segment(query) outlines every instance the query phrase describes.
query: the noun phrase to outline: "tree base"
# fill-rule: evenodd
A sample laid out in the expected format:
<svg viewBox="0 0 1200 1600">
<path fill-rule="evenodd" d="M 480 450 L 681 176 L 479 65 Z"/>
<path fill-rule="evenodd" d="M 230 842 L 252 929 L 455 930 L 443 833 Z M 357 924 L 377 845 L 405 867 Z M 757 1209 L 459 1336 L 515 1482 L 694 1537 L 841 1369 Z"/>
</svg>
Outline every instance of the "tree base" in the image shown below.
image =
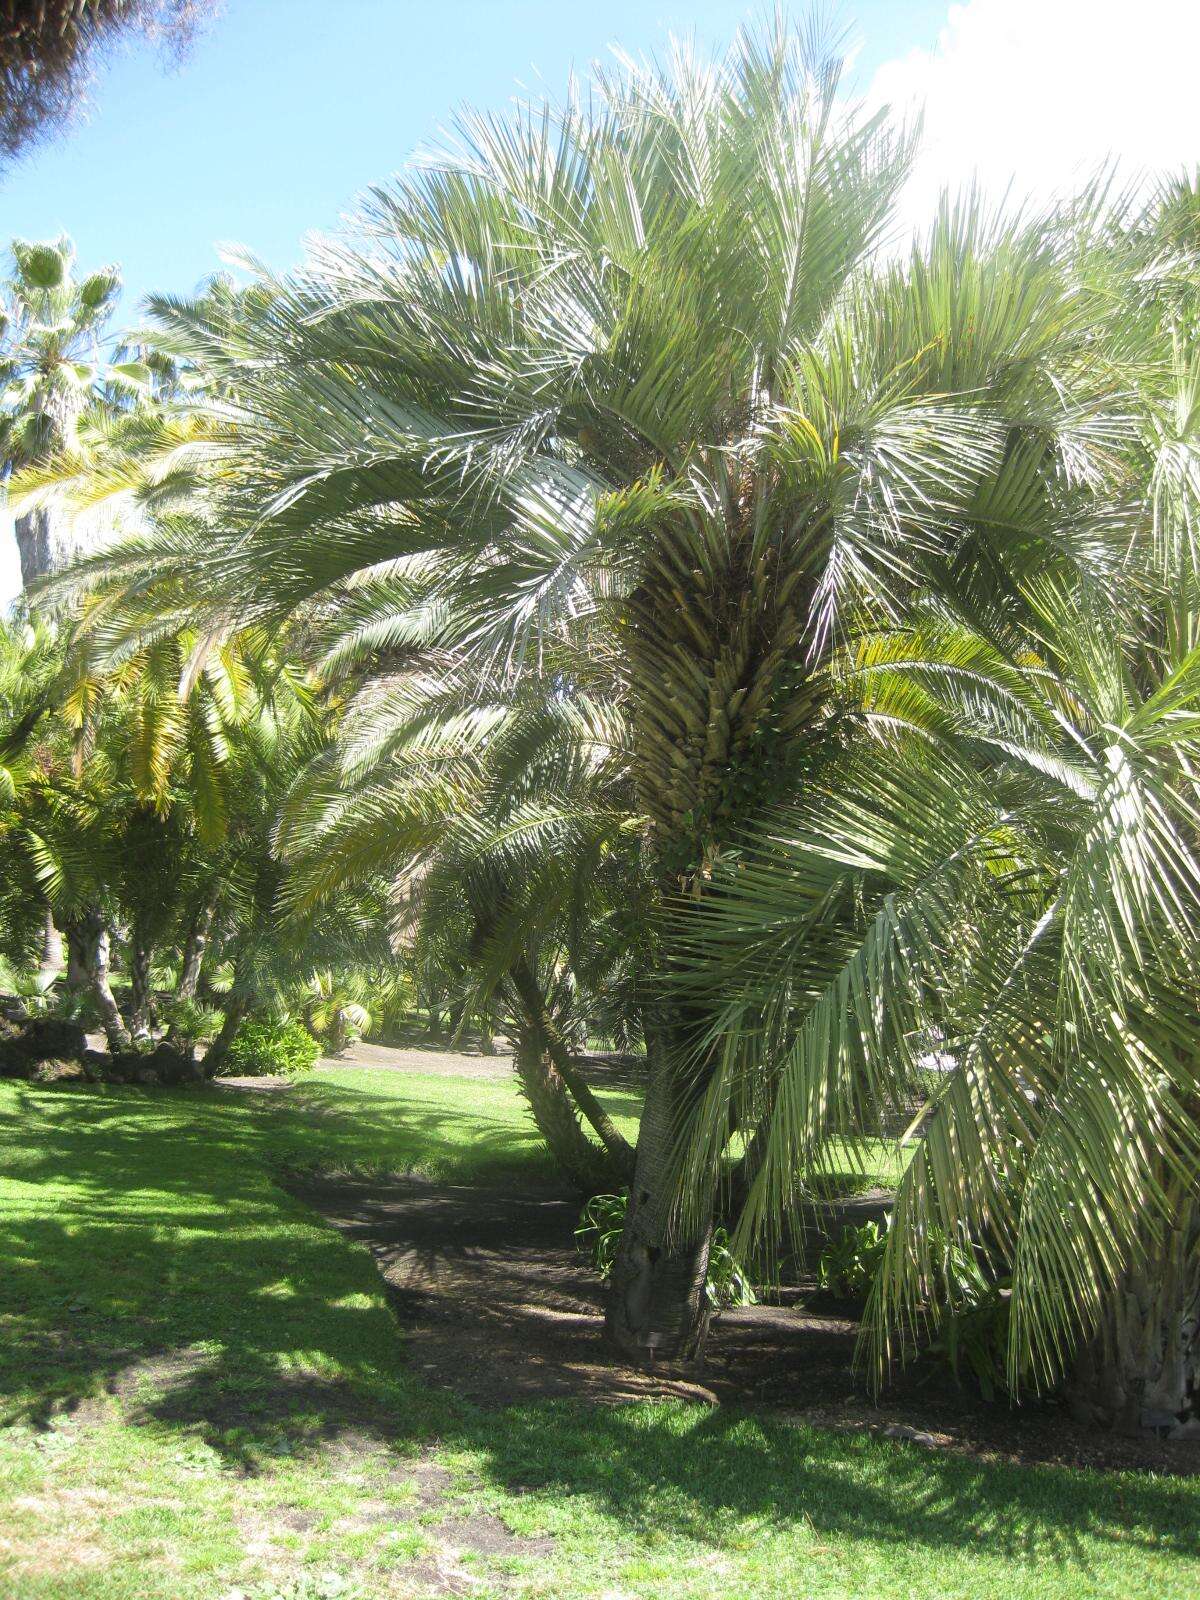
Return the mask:
<svg viewBox="0 0 1200 1600">
<path fill-rule="evenodd" d="M 633 1196 L 610 1279 L 606 1326 L 607 1337 L 626 1360 L 639 1365 L 665 1363 L 691 1365 L 702 1359 L 712 1313 L 705 1294 L 711 1229 L 691 1241 L 664 1238 L 643 1195 L 639 1203 Z"/>
<path fill-rule="evenodd" d="M 1068 1390 L 1072 1411 L 1078 1420 L 1133 1436 L 1148 1433 L 1172 1439 L 1200 1435 L 1200 1203 L 1187 1199 L 1169 1232 L 1148 1241 L 1145 1259 L 1131 1272 L 1114 1296 L 1101 1330 L 1079 1358 Z"/>
</svg>

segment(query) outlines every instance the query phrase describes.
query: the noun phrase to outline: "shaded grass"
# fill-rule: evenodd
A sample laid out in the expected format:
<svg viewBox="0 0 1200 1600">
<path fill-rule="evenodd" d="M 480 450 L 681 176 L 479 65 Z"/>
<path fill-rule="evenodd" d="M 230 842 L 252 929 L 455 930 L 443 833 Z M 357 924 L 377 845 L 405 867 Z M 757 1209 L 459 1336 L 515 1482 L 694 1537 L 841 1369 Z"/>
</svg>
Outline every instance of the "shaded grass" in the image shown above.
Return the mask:
<svg viewBox="0 0 1200 1600">
<path fill-rule="evenodd" d="M 435 1558 L 476 1595 L 604 1596 L 899 1596 L 934 1599 L 1192 1596 L 1200 1550 L 1200 1483 L 977 1463 L 876 1440 L 835 1436 L 752 1415 L 665 1403 L 589 1410 L 559 1402 L 488 1415 L 425 1388 L 410 1370 L 368 1254 L 325 1226 L 272 1181 L 280 1166 L 419 1171 L 464 1181 L 554 1183 L 514 1088 L 503 1082 L 341 1071 L 316 1076 L 285 1096 L 111 1088 L 47 1089 L 0 1083 L 0 1412 L 0 1597 L 15 1600 L 218 1600 L 238 1587 L 254 1600 L 312 1600 L 324 1594 L 380 1600 L 420 1590 Z M 518 1535 L 552 1535 L 548 1549 L 512 1543 L 488 1558 L 462 1553 L 456 1518 L 490 1512 Z M 452 1472 L 448 1496 L 423 1506 L 419 1477 L 430 1454 Z"/>
</svg>

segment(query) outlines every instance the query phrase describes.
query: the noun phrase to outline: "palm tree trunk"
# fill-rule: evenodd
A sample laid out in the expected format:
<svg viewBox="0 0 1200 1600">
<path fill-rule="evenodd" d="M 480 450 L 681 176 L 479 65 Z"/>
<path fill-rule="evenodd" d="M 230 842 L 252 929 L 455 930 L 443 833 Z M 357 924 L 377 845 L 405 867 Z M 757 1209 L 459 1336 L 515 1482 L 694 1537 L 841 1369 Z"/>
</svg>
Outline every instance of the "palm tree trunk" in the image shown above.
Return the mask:
<svg viewBox="0 0 1200 1600">
<path fill-rule="evenodd" d="M 1132 1435 L 1145 1429 L 1200 1434 L 1200 1204 L 1193 1196 L 1180 1196 L 1173 1227 L 1155 1240 L 1148 1231 L 1146 1252 L 1113 1298 L 1101 1330 L 1082 1355 L 1072 1379 L 1071 1398 L 1077 1415 Z"/>
<path fill-rule="evenodd" d="M 546 1007 L 544 997 L 533 970 L 525 960 L 519 960 L 510 974 L 523 1012 L 540 1039 L 544 1050 L 584 1116 L 596 1133 L 614 1165 L 627 1182 L 632 1175 L 635 1154 L 578 1069 Z"/>
<path fill-rule="evenodd" d="M 108 933 L 102 915 L 93 909 L 67 921 L 65 925 L 68 947 L 68 982 L 89 989 L 95 999 L 101 1014 L 102 1024 L 111 1050 L 115 1054 L 130 1050 L 131 1040 L 110 987 L 108 963 Z"/>
<path fill-rule="evenodd" d="M 47 904 L 43 910 L 43 923 L 39 964 L 39 977 L 44 981 L 48 981 L 62 973 L 64 966 L 63 938 L 55 924 L 51 908 Z"/>
<path fill-rule="evenodd" d="M 607 1154 L 587 1137 L 563 1080 L 544 1050 L 535 1029 L 520 1028 L 515 1046 L 513 1062 L 521 1091 L 528 1102 L 534 1123 L 555 1161 L 581 1195 L 590 1196 L 618 1183 L 620 1176 Z"/>
<path fill-rule="evenodd" d="M 19 554 L 23 587 L 27 589 L 37 580 L 49 574 L 53 564 L 50 514 L 46 508 L 38 508 L 18 516 L 14 522 L 14 530 Z"/>
<path fill-rule="evenodd" d="M 675 1053 L 659 1041 L 640 1127 L 635 1168 L 626 1220 L 610 1278 L 605 1327 L 610 1339 L 627 1359 L 691 1361 L 702 1355 L 710 1315 L 705 1289 L 712 1230 L 711 1217 L 694 1222 L 686 1234 L 673 1226 L 672 1147 L 677 1125 L 679 1090 Z"/>
<path fill-rule="evenodd" d="M 200 907 L 192 921 L 185 941 L 176 993 L 178 998 L 193 999 L 196 995 L 212 923 L 215 913 L 215 904 L 210 900 Z"/>
<path fill-rule="evenodd" d="M 226 1004 L 224 1019 L 221 1028 L 211 1043 L 203 1059 L 204 1076 L 211 1077 L 218 1072 L 225 1059 L 238 1028 L 250 1009 L 248 999 L 238 996 L 231 996 Z"/>
<path fill-rule="evenodd" d="M 135 935 L 132 941 L 130 953 L 131 1007 L 130 1025 L 134 1039 L 144 1039 L 150 1037 L 153 1006 L 150 979 L 151 952 L 144 942 Z"/>
</svg>

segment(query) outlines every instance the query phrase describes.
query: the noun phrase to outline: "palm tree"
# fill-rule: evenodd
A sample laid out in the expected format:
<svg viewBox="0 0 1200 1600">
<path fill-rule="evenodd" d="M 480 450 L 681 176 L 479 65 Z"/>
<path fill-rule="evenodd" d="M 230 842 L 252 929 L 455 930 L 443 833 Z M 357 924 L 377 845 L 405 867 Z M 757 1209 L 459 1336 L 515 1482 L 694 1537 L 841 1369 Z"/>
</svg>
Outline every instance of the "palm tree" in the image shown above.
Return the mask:
<svg viewBox="0 0 1200 1600">
<path fill-rule="evenodd" d="M 403 663 L 359 686 L 343 711 L 334 746 L 302 774 L 281 815 L 277 839 L 290 868 L 285 900 L 300 918 L 347 885 L 378 878 L 391 883 L 393 942 L 428 956 L 442 973 L 458 970 L 462 1016 L 503 1004 L 515 1042 L 514 1067 L 535 1122 L 560 1167 L 586 1194 L 628 1178 L 633 1153 L 590 1087 L 576 1056 L 595 995 L 619 992 L 628 957 L 622 920 L 638 892 L 638 871 L 623 838 L 619 723 L 593 702 L 568 699 L 558 679 L 549 700 L 532 698 L 529 684 L 515 705 L 480 703 L 474 678 L 446 649 L 419 649 L 427 628 L 406 606 L 407 592 L 382 583 L 347 617 L 336 618 L 323 660 L 334 683 L 362 655 L 362 630 L 410 640 Z M 598 1149 L 579 1124 L 582 1117 L 600 1143 Z"/>
<path fill-rule="evenodd" d="M 1094 544 L 1062 537 L 1049 506 L 1087 483 L 1101 444 L 1092 409 L 1112 382 L 1095 349 L 1096 308 L 1053 226 L 985 224 L 977 207 L 947 208 L 927 243 L 903 261 L 877 259 L 913 141 L 845 107 L 835 55 L 783 31 L 745 38 L 715 67 L 677 51 L 668 71 L 630 65 L 599 79 L 593 99 L 461 122 L 459 144 L 367 204 L 364 246 L 328 245 L 297 280 L 268 285 L 224 353 L 237 378 L 239 471 L 225 507 L 226 533 L 187 566 L 192 589 L 245 619 L 344 609 L 377 577 L 409 584 L 414 608 L 441 625 L 483 699 L 555 673 L 570 693 L 602 676 L 626 726 L 629 807 L 652 904 L 702 901 L 746 814 L 802 790 L 842 738 L 830 676 L 835 647 L 854 618 L 901 616 L 917 593 L 1013 584 L 1022 569 L 1092 560 Z M 682 1230 L 673 1221 L 672 1142 L 715 1064 L 694 1061 L 712 1018 L 703 997 L 679 998 L 661 981 L 676 959 L 671 919 L 641 941 L 640 1021 L 652 1065 L 624 1239 L 612 1277 L 609 1332 L 633 1356 L 687 1356 L 703 1344 L 711 1195 Z"/>
<path fill-rule="evenodd" d="M 43 463 L 72 446 L 81 428 L 100 426 L 103 414 L 132 403 L 148 391 L 150 372 L 141 361 L 106 360 L 99 345 L 120 292 L 120 273 L 111 266 L 77 279 L 73 244 L 65 237 L 51 243 L 12 243 L 13 271 L 0 290 L 0 483 L 7 484 L 14 473 Z M 25 587 L 66 561 L 77 547 L 77 536 L 67 519 L 55 519 L 48 505 L 37 504 L 19 512 L 14 523 Z"/>
<path fill-rule="evenodd" d="M 17 816 L 23 788 L 38 775 L 40 754 L 35 736 L 49 709 L 62 665 L 62 646 L 53 629 L 36 620 L 31 622 L 19 617 L 0 625 L 0 811 L 5 815 L 5 834 Z M 63 967 L 62 937 L 55 925 L 50 907 L 23 858 L 9 860 L 6 874 L 11 901 L 0 914 L 10 955 L 20 968 L 31 956 L 37 963 L 41 982 L 49 986 Z"/>
<path fill-rule="evenodd" d="M 695 968 L 681 982 L 723 988 L 726 1008 L 712 1026 L 720 1063 L 676 1148 L 687 1184 L 707 1193 L 723 1151 L 713 1131 L 721 1115 L 760 1127 L 761 1149 L 734 1248 L 775 1247 L 801 1192 L 845 1134 L 878 1128 L 883 1112 L 919 1090 L 933 1107 L 898 1190 L 883 1264 L 870 1304 L 869 1333 L 880 1370 L 946 1314 L 944 1239 L 982 1250 L 996 1279 L 1012 1280 L 1007 1356 L 1011 1386 L 1043 1387 L 1074 1373 L 1076 1399 L 1095 1415 L 1131 1426 L 1189 1417 L 1200 1356 L 1199 1120 L 1197 1116 L 1195 931 L 1200 899 L 1196 777 L 1200 655 L 1178 639 L 1149 640 L 1141 608 L 1118 629 L 1112 603 L 1046 583 L 1032 588 L 1041 635 L 1017 666 L 985 640 L 955 628 L 862 641 L 853 673 L 877 751 L 848 758 L 806 804 L 773 813 L 745 836 L 738 870 L 725 875 L 688 931 Z M 937 1040 L 939 1070 L 929 1079 L 929 1040 Z"/>
<path fill-rule="evenodd" d="M 14 157 L 70 119 L 84 100 L 90 72 L 90 59 L 110 38 L 136 29 L 153 38 L 166 38 L 178 49 L 188 40 L 198 13 L 197 0 L 41 0 L 40 4 L 10 7 L 0 39 L 0 157 Z"/>
<path fill-rule="evenodd" d="M 930 1095 L 931 1115 L 899 1188 L 867 1333 L 878 1374 L 948 1314 L 947 1240 L 981 1257 L 994 1282 L 1008 1281 L 1007 1373 L 1014 1392 L 1066 1380 L 1077 1411 L 1110 1424 L 1195 1429 L 1200 1356 L 1200 1101 L 1193 1045 L 1200 1004 L 1195 972 L 1200 860 L 1196 776 L 1200 500 L 1197 290 L 1200 261 L 1194 183 L 1173 181 L 1143 214 L 1111 222 L 1103 250 L 1087 260 L 1101 331 L 1107 305 L 1121 308 L 1105 339 L 1122 372 L 1121 419 L 1110 419 L 1106 468 L 1074 511 L 1054 498 L 1060 534 L 1120 553 L 1120 562 L 1027 568 L 1012 590 L 943 592 L 910 627 L 863 630 L 845 649 L 836 673 L 845 712 L 872 742 L 838 761 L 808 801 L 760 818 L 744 832 L 740 857 L 689 924 L 686 987 L 721 988 L 726 1003 L 709 1036 L 722 1062 L 675 1147 L 684 1187 L 705 1195 L 722 1174 L 719 1115 L 759 1127 L 755 1169 L 736 1244 L 772 1248 L 835 1139 L 878 1123 L 882 1109 L 915 1090 Z M 939 1069 L 930 1082 L 928 1051 L 936 1040 Z"/>
<path fill-rule="evenodd" d="M 364 983 L 357 974 L 336 974 L 328 968 L 313 973 L 303 991 L 304 1020 L 310 1031 L 325 1044 L 328 1054 L 335 1057 L 340 1055 L 371 1026 L 371 1014 L 365 1002 L 367 997 Z"/>
</svg>

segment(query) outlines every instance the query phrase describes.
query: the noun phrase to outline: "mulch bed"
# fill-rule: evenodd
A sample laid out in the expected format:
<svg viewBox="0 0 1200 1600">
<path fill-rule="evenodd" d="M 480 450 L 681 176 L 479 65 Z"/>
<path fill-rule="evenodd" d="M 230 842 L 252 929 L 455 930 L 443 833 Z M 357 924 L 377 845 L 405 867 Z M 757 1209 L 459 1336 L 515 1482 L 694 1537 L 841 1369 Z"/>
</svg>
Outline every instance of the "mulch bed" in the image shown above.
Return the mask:
<svg viewBox="0 0 1200 1600">
<path fill-rule="evenodd" d="M 426 1380 L 485 1408 L 501 1407 L 546 1398 L 575 1398 L 602 1404 L 669 1396 L 768 1410 L 776 1416 L 843 1430 L 877 1433 L 979 1457 L 1189 1475 L 1200 1473 L 1200 1443 L 1125 1438 L 1080 1428 L 1059 1406 L 1031 1404 L 1018 1413 L 957 1386 L 943 1365 L 916 1364 L 876 1403 L 852 1365 L 858 1328 L 853 1312 L 814 1293 L 811 1285 L 781 1292 L 781 1303 L 727 1311 L 715 1320 L 702 1368 L 637 1368 L 618 1363 L 603 1339 L 602 1286 L 573 1247 L 578 1202 L 550 1192 L 514 1192 L 404 1178 L 384 1181 L 296 1178 L 288 1187 L 342 1231 L 369 1247 L 381 1272 L 414 1369 Z"/>
</svg>

